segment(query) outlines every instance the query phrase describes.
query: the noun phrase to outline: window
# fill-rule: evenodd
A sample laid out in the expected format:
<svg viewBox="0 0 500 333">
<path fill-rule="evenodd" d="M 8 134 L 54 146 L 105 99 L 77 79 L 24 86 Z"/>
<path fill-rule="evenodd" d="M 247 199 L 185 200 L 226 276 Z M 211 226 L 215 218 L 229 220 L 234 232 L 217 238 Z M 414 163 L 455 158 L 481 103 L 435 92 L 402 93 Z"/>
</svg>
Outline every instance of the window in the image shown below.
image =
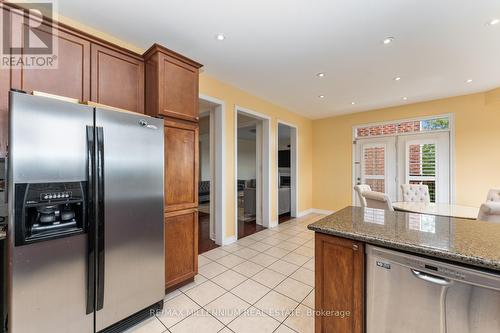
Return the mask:
<svg viewBox="0 0 500 333">
<path fill-rule="evenodd" d="M 448 117 L 442 117 L 436 118 L 422 120 L 393 122 L 384 124 L 358 127 L 355 133 L 356 138 L 373 137 L 379 136 L 403 134 L 421 132 L 443 130 L 449 129 L 450 123 Z"/>
<path fill-rule="evenodd" d="M 363 156 L 362 169 L 364 182 L 369 185 L 373 191 L 385 192 L 385 145 L 369 145 L 364 147 L 363 148 Z"/>
<path fill-rule="evenodd" d="M 453 186 L 451 150 L 451 140 L 452 120 L 451 116 L 437 116 L 433 118 L 402 120 L 386 123 L 371 124 L 353 127 L 354 146 L 353 159 L 353 184 L 368 184 L 374 191 L 387 193 L 392 201 L 403 201 L 403 196 L 401 190 L 401 184 L 419 184 L 428 186 L 431 202 L 442 203 L 451 203 Z M 357 198 L 353 195 L 353 200 L 358 204 Z"/>
<path fill-rule="evenodd" d="M 406 177 L 409 184 L 420 184 L 427 185 L 429 189 L 429 193 L 431 202 L 436 202 L 436 143 L 418 143 L 416 144 L 407 144 L 407 164 L 408 168 Z"/>
</svg>

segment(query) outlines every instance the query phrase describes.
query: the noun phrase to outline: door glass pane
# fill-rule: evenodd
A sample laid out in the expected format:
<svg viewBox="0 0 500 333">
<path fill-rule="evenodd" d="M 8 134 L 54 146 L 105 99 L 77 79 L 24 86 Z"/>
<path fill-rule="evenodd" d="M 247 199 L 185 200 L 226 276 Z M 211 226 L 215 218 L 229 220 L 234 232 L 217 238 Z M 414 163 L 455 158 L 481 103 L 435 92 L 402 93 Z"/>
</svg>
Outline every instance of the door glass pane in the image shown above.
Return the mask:
<svg viewBox="0 0 500 333">
<path fill-rule="evenodd" d="M 375 146 L 363 147 L 363 175 L 364 183 L 369 185 L 373 191 L 381 192 L 385 192 L 385 146 L 381 145 L 382 146 Z"/>
<path fill-rule="evenodd" d="M 436 143 L 409 144 L 407 153 L 408 163 L 408 174 L 407 176 L 409 184 L 419 184 L 428 185 L 430 197 L 431 202 L 435 202 L 436 194 Z"/>
</svg>

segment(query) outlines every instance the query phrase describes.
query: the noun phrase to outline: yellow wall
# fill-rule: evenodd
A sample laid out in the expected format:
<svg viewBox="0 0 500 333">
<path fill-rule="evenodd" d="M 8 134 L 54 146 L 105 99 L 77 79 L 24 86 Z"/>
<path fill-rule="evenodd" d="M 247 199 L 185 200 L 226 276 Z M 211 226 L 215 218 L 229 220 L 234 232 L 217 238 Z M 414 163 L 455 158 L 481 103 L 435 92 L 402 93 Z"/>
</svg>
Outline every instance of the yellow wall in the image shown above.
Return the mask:
<svg viewBox="0 0 500 333">
<path fill-rule="evenodd" d="M 277 186 L 276 167 L 277 151 L 276 132 L 278 119 L 296 126 L 298 133 L 299 175 L 298 212 L 312 208 L 312 158 L 311 154 L 312 140 L 312 120 L 308 119 L 262 99 L 251 95 L 233 86 L 224 83 L 203 73 L 200 76 L 200 93 L 212 97 L 225 101 L 226 149 L 226 177 L 225 181 L 226 191 L 226 236 L 234 236 L 236 223 L 235 218 L 235 205 L 236 195 L 235 191 L 234 148 L 234 111 L 236 105 L 261 113 L 271 118 L 271 217 L 272 221 L 276 220 L 277 208 L 276 196 Z M 64 16 L 58 15 L 57 20 L 82 31 L 138 53 L 142 54 L 145 50 L 139 47 Z M 202 62 L 204 59 L 194 59 Z"/>
<path fill-rule="evenodd" d="M 312 208 L 330 210 L 337 210 L 351 203 L 352 193 L 352 127 L 359 124 L 417 117 L 437 114 L 454 113 L 456 133 L 455 138 L 456 201 L 460 204 L 478 206 L 484 199 L 487 190 L 491 187 L 500 186 L 500 136 L 498 128 L 500 121 L 500 88 L 489 92 L 408 105 L 312 121 L 220 81 L 206 74 L 200 74 L 200 93 L 225 101 L 226 147 L 226 236 L 233 236 L 235 232 L 235 209 L 234 128 L 235 105 L 256 111 L 271 117 L 271 171 L 271 215 L 274 220 L 277 212 L 276 191 L 276 132 L 278 119 L 297 126 L 299 142 L 299 175 L 298 212 Z M 146 50 L 63 16 L 59 16 L 57 20 L 141 54 Z"/>
<path fill-rule="evenodd" d="M 456 204 L 478 206 L 484 201 L 489 188 L 500 187 L 500 88 L 491 92 L 475 94 L 358 113 L 313 121 L 313 207 L 318 209 L 337 210 L 351 204 L 352 198 L 352 127 L 356 125 L 377 122 L 449 113 L 455 113 L 455 140 Z"/>
<path fill-rule="evenodd" d="M 298 212 L 312 208 L 312 121 L 306 118 L 257 97 L 251 95 L 235 87 L 222 82 L 206 74 L 200 74 L 200 93 L 225 101 L 226 148 L 226 177 L 225 181 L 226 191 L 226 236 L 233 236 L 235 232 L 235 172 L 234 168 L 235 130 L 234 122 L 235 118 L 235 106 L 253 110 L 271 117 L 271 218 L 275 221 L 277 214 L 277 204 L 276 200 L 277 182 L 276 176 L 277 164 L 277 146 L 276 135 L 278 120 L 286 122 L 296 126 L 298 135 L 298 154 L 299 158 L 298 175 L 299 188 L 298 199 Z"/>
</svg>

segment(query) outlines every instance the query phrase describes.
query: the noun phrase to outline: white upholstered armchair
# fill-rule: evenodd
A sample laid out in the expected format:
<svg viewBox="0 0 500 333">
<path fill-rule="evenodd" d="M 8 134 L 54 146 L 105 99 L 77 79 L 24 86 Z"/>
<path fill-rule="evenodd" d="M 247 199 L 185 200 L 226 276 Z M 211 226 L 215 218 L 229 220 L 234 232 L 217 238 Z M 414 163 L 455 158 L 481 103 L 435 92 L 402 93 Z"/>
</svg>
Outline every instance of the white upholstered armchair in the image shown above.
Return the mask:
<svg viewBox="0 0 500 333">
<path fill-rule="evenodd" d="M 364 191 L 363 190 L 362 195 L 366 201 L 367 205 L 367 207 L 371 208 L 375 208 L 387 210 L 394 211 L 390 197 L 387 194 L 379 192 L 371 191 Z"/>
<path fill-rule="evenodd" d="M 500 202 L 490 201 L 489 202 L 483 203 L 480 208 L 478 216 L 478 220 L 485 221 L 493 222 L 497 222 L 500 223 Z"/>
<path fill-rule="evenodd" d="M 487 196 L 487 201 L 481 205 L 478 216 L 478 220 L 493 222 L 500 222 L 500 189 L 490 189 Z"/>
<path fill-rule="evenodd" d="M 490 189 L 487 196 L 487 202 L 500 202 L 500 189 Z"/>
<path fill-rule="evenodd" d="M 362 207 L 367 207 L 367 204 L 365 199 L 362 195 L 363 192 L 366 191 L 371 191 L 371 187 L 369 185 L 363 184 L 359 184 L 361 185 L 355 185 L 354 188 L 360 201 Z"/>
<path fill-rule="evenodd" d="M 429 190 L 427 185 L 411 184 L 402 184 L 401 187 L 404 202 L 417 202 L 430 203 L 430 199 Z"/>
</svg>

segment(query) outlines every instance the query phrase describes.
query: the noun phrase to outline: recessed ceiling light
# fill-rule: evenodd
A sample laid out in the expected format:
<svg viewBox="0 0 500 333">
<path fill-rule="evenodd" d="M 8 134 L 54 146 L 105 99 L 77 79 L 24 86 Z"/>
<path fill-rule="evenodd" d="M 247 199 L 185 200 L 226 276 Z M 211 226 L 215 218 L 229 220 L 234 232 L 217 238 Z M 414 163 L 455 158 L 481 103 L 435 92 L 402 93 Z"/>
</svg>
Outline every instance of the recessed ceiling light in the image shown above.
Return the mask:
<svg viewBox="0 0 500 333">
<path fill-rule="evenodd" d="M 496 25 L 500 23 L 500 19 L 494 19 L 490 21 L 489 24 L 490 25 Z"/>
<path fill-rule="evenodd" d="M 353 100 L 353 102 L 351 102 L 351 105 L 355 105 L 356 104 Z"/>
<path fill-rule="evenodd" d="M 216 39 L 220 41 L 226 40 L 224 39 L 226 38 L 224 34 L 220 33 L 216 35 Z"/>
<path fill-rule="evenodd" d="M 325 73 L 319 72 L 321 73 L 316 74 L 316 76 L 321 78 L 324 77 L 325 77 Z"/>
<path fill-rule="evenodd" d="M 325 95 L 319 95 L 318 98 L 323 99 L 325 98 Z"/>
<path fill-rule="evenodd" d="M 470 83 L 474 81 L 472 79 L 468 79 L 467 78 L 466 83 Z"/>
<path fill-rule="evenodd" d="M 403 97 L 402 99 L 406 101 L 407 99 L 408 101 L 408 97 Z"/>
<path fill-rule="evenodd" d="M 392 43 L 394 41 L 394 37 L 387 37 L 383 40 L 383 44 L 387 45 Z"/>
<path fill-rule="evenodd" d="M 396 78 L 395 76 L 393 80 L 396 81 L 400 81 L 401 79 L 401 77 L 397 76 Z"/>
</svg>

